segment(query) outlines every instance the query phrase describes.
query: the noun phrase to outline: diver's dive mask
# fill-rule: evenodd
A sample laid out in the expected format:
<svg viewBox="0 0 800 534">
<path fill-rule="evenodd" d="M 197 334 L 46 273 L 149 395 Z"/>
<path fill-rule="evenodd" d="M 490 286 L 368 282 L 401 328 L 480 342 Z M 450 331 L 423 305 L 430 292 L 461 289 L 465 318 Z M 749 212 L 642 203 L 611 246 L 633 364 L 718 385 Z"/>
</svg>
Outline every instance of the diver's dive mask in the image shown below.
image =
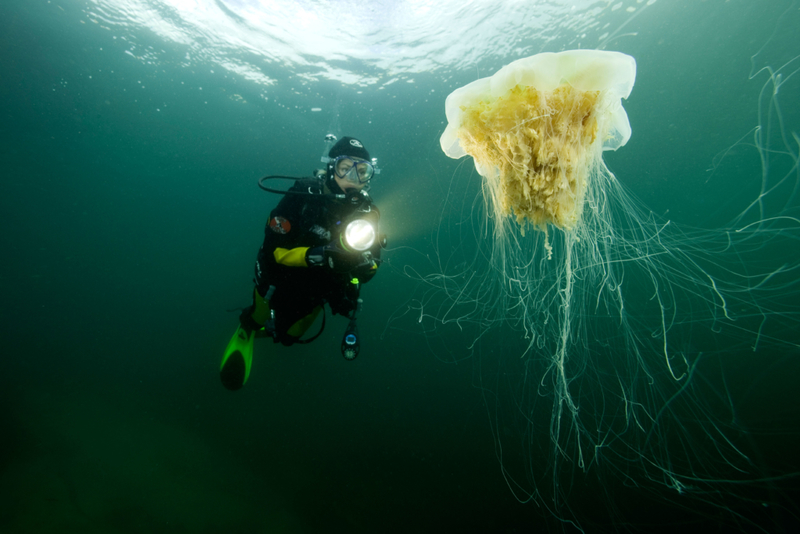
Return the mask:
<svg viewBox="0 0 800 534">
<path fill-rule="evenodd" d="M 374 176 L 380 172 L 374 161 L 363 160 L 344 155 L 332 159 L 328 158 L 329 168 L 332 168 L 334 175 L 355 185 L 368 183 Z"/>
</svg>

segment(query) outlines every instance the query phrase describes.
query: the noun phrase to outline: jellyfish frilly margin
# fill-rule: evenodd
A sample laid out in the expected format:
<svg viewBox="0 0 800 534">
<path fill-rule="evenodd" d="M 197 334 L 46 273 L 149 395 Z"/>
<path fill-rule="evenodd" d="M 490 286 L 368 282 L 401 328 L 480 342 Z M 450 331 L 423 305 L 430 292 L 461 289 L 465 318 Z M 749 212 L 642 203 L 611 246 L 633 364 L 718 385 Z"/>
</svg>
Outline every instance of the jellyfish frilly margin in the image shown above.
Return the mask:
<svg viewBox="0 0 800 534">
<path fill-rule="evenodd" d="M 589 50 L 576 50 L 558 53 L 545 53 L 518 60 L 504 67 L 493 76 L 476 81 L 451 93 L 446 100 L 447 127 L 440 140 L 443 151 L 450 157 L 455 158 L 471 155 L 478 171 L 485 179 L 491 211 L 500 219 L 513 213 L 524 234 L 526 223 L 545 232 L 547 223 L 564 230 L 572 230 L 579 222 L 585 199 L 587 183 L 602 161 L 602 150 L 615 150 L 627 143 L 632 131 L 619 99 L 628 97 L 635 81 L 636 67 L 634 58 L 621 53 Z"/>
</svg>

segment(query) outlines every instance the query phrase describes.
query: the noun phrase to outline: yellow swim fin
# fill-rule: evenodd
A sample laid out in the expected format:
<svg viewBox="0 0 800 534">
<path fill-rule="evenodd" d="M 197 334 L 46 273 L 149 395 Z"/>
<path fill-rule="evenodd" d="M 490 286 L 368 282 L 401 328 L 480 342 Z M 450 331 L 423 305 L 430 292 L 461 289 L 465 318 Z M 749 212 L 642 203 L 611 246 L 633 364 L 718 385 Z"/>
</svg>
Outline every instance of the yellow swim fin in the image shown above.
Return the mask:
<svg viewBox="0 0 800 534">
<path fill-rule="evenodd" d="M 249 377 L 252 361 L 255 331 L 249 331 L 239 326 L 228 344 L 221 362 L 220 371 L 220 376 L 223 386 L 229 390 L 234 391 L 243 387 Z"/>
</svg>

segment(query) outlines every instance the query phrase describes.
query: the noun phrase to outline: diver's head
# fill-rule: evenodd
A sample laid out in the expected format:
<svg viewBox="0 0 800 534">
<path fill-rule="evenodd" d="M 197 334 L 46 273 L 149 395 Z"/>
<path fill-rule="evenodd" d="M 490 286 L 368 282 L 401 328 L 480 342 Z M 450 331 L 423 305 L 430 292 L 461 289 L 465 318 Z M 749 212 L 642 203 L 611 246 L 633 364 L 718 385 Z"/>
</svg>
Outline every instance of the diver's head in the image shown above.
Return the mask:
<svg viewBox="0 0 800 534">
<path fill-rule="evenodd" d="M 342 137 L 330 150 L 328 155 L 327 178 L 327 185 L 333 191 L 339 190 L 344 193 L 355 190 L 361 190 L 366 186 L 377 172 L 374 163 L 371 159 L 369 153 L 360 141 L 351 137 Z"/>
</svg>

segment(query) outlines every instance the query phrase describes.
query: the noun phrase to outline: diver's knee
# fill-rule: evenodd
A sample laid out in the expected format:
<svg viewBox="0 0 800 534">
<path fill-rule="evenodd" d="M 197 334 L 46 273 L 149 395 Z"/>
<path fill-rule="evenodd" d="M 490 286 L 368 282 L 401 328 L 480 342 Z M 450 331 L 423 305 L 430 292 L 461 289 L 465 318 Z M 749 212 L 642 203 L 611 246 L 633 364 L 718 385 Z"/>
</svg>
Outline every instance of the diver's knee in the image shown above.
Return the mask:
<svg viewBox="0 0 800 534">
<path fill-rule="evenodd" d="M 299 341 L 299 337 L 292 336 L 288 334 L 283 334 L 285 335 L 279 336 L 276 340 L 276 342 L 279 342 L 285 346 L 291 346 Z"/>
<path fill-rule="evenodd" d="M 254 306 L 250 306 L 245 308 L 244 308 L 242 312 L 239 317 L 240 323 L 244 329 L 248 332 L 255 331 L 259 330 L 262 326 L 253 317 Z"/>
<path fill-rule="evenodd" d="M 252 318 L 257 323 L 264 325 L 271 317 L 270 299 L 274 290 L 270 291 L 269 288 L 266 292 L 262 293 L 260 289 L 256 286 L 253 293 Z"/>
</svg>

